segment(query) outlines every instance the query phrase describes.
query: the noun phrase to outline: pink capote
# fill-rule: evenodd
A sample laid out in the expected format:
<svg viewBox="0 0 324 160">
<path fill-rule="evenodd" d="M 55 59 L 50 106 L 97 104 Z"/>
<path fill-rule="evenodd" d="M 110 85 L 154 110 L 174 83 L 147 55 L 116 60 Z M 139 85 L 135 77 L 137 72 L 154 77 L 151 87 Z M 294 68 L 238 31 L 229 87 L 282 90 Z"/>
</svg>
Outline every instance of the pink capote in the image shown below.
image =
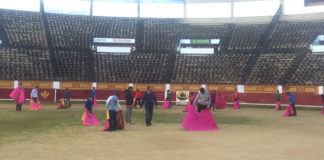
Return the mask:
<svg viewBox="0 0 324 160">
<path fill-rule="evenodd" d="M 223 94 L 220 95 L 222 96 L 217 95 L 216 98 L 214 107 L 217 109 L 225 109 L 226 107 L 226 101 Z"/>
<path fill-rule="evenodd" d="M 91 113 L 87 110 L 86 109 L 85 119 L 84 117 L 83 124 L 85 126 L 100 126 L 101 124 L 97 119 L 94 113 L 93 112 Z"/>
<path fill-rule="evenodd" d="M 106 119 L 105 122 L 104 127 L 102 131 L 108 131 L 108 130 L 110 126 L 109 120 Z"/>
<path fill-rule="evenodd" d="M 24 103 L 26 102 L 26 98 L 24 92 L 24 90 L 22 86 L 19 86 L 11 92 L 9 96 L 15 101 L 18 103 Z"/>
<path fill-rule="evenodd" d="M 234 107 L 233 105 L 232 109 L 240 109 L 240 106 L 238 101 L 234 101 Z"/>
<path fill-rule="evenodd" d="M 282 110 L 281 104 L 282 103 L 278 102 L 276 104 L 275 110 Z"/>
<path fill-rule="evenodd" d="M 98 105 L 96 97 L 94 99 L 94 107 L 99 107 L 99 105 Z"/>
<path fill-rule="evenodd" d="M 190 105 L 191 107 L 191 102 L 189 101 L 186 105 L 183 110 L 183 112 L 188 112 L 189 110 Z"/>
<path fill-rule="evenodd" d="M 285 113 L 280 116 L 282 117 L 288 117 L 294 115 L 294 112 L 292 107 L 290 103 L 289 105 L 284 112 Z"/>
<path fill-rule="evenodd" d="M 58 109 L 62 109 L 63 107 L 63 103 L 64 99 L 60 99 L 60 102 L 57 108 Z"/>
<path fill-rule="evenodd" d="M 30 99 L 30 110 L 39 110 L 43 107 L 42 106 L 40 102 L 38 98 L 37 100 L 37 103 L 35 103 L 33 99 Z"/>
<path fill-rule="evenodd" d="M 322 114 L 324 114 L 324 105 L 323 103 L 322 110 Z"/>
<path fill-rule="evenodd" d="M 134 98 L 133 101 L 133 106 L 135 106 L 136 98 Z"/>
<path fill-rule="evenodd" d="M 182 125 L 185 129 L 193 131 L 202 131 L 217 130 L 219 129 L 210 110 L 209 109 L 205 109 L 198 113 L 195 108 L 194 105 L 190 105 L 192 106 L 188 107 L 189 110 L 185 118 L 182 123 Z"/>
<path fill-rule="evenodd" d="M 162 106 L 158 108 L 164 109 L 171 108 L 170 100 L 165 100 Z"/>
</svg>

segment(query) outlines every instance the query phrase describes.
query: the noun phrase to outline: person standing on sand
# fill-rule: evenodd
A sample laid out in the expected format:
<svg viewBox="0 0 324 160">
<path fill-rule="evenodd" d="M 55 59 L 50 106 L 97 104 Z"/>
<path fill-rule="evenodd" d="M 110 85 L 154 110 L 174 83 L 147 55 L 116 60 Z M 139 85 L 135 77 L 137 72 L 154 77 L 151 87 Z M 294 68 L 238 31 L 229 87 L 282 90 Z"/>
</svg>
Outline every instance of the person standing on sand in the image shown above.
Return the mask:
<svg viewBox="0 0 324 160">
<path fill-rule="evenodd" d="M 198 102 L 197 106 L 198 104 L 198 112 L 200 112 L 205 109 L 207 109 L 207 106 L 210 105 L 211 101 L 210 95 L 208 91 L 207 91 L 203 88 L 201 88 L 200 91 L 196 97 L 193 103 L 194 104 L 196 104 Z"/>
<path fill-rule="evenodd" d="M 71 102 L 71 97 L 72 95 L 69 89 L 70 88 L 66 88 L 66 93 L 65 91 L 64 97 L 66 101 L 66 107 L 71 107 L 71 103 L 70 100 Z"/>
<path fill-rule="evenodd" d="M 113 95 L 108 98 L 106 102 L 107 107 L 109 111 L 109 123 L 110 125 L 108 131 L 111 132 L 116 130 L 117 128 L 117 106 L 121 111 L 122 109 L 118 101 L 119 101 L 119 94 L 115 94 L 117 95 Z"/>
<path fill-rule="evenodd" d="M 133 87 L 129 87 L 126 91 L 125 89 L 125 93 L 126 107 L 126 124 L 132 124 L 131 121 L 132 107 L 133 101 L 133 97 L 132 93 L 133 91 Z"/>
<path fill-rule="evenodd" d="M 295 98 L 293 93 L 287 92 L 287 96 L 289 96 L 289 101 L 292 107 L 294 112 L 294 116 L 298 115 L 297 114 L 295 104 Z"/>
<path fill-rule="evenodd" d="M 277 102 L 276 101 L 276 106 L 275 110 L 281 110 L 280 96 L 280 94 L 279 90 L 278 90 L 275 98 Z"/>
<path fill-rule="evenodd" d="M 21 112 L 22 110 L 22 103 L 25 103 L 26 102 L 25 91 L 23 87 L 22 83 L 19 83 L 19 85 L 14 91 L 13 90 L 9 96 L 15 101 L 16 101 L 16 110 L 17 112 Z"/>
<path fill-rule="evenodd" d="M 157 103 L 155 95 L 152 91 L 152 88 L 151 87 L 147 87 L 147 92 L 144 94 L 142 102 L 145 106 L 145 110 L 146 116 L 145 121 L 146 119 L 146 126 L 148 127 L 152 125 L 151 120 L 152 122 L 153 113 L 154 103 L 156 107 L 157 105 Z"/>
<path fill-rule="evenodd" d="M 137 89 L 135 95 L 133 104 L 136 110 L 137 108 L 137 101 L 139 104 L 141 109 L 142 107 L 143 109 L 143 103 L 141 103 L 142 93 L 138 90 L 140 89 Z"/>
<path fill-rule="evenodd" d="M 211 98 L 210 109 L 210 111 L 212 107 L 214 112 L 215 110 L 215 106 L 216 96 L 216 92 L 214 89 L 211 94 Z"/>
</svg>

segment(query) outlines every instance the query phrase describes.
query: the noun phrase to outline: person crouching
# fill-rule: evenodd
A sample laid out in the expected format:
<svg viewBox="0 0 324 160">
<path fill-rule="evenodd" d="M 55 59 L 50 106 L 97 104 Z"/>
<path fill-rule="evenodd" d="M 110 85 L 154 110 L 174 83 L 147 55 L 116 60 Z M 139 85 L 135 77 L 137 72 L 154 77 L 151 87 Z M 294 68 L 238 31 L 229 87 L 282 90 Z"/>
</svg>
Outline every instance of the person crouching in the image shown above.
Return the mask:
<svg viewBox="0 0 324 160">
<path fill-rule="evenodd" d="M 111 132 L 111 131 L 115 131 L 117 126 L 117 115 L 116 117 L 117 106 L 121 111 L 122 109 L 118 101 L 119 101 L 119 94 L 115 94 L 117 95 L 113 95 L 108 98 L 106 102 L 107 107 L 109 111 L 109 125 L 110 123 L 108 131 Z"/>
</svg>

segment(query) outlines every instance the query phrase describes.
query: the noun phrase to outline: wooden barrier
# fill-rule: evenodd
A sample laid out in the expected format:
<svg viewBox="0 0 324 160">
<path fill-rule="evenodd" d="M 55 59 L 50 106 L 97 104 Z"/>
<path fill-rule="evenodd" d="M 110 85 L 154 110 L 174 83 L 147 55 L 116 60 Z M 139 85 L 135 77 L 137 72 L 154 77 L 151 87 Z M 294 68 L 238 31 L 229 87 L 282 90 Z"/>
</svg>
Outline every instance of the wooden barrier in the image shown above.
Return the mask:
<svg viewBox="0 0 324 160">
<path fill-rule="evenodd" d="M 14 87 L 14 81 L 6 80 L 0 80 L 0 88 L 9 89 L 13 89 Z"/>
<path fill-rule="evenodd" d="M 53 82 L 49 81 L 18 81 L 19 84 L 21 82 L 24 88 L 34 88 L 35 86 L 39 86 L 40 89 L 53 89 Z"/>
<path fill-rule="evenodd" d="M 97 88 L 95 89 L 100 90 L 119 90 L 123 91 L 129 87 L 129 84 L 127 83 L 97 83 Z"/>
<path fill-rule="evenodd" d="M 206 89 L 210 91 L 215 90 L 217 92 L 234 92 L 234 91 L 237 87 L 237 85 L 219 85 L 207 84 L 206 87 Z"/>
<path fill-rule="evenodd" d="M 61 82 L 60 85 L 60 89 L 70 88 L 68 89 L 72 90 L 91 90 L 92 88 L 92 82 Z"/>
<path fill-rule="evenodd" d="M 243 86 L 245 87 L 244 89 L 244 93 L 276 93 L 278 89 L 277 90 L 277 86 L 268 86 L 264 85 L 266 86 L 260 85 L 246 85 L 248 86 Z"/>
<path fill-rule="evenodd" d="M 134 84 L 133 87 L 135 90 L 138 89 L 141 91 L 146 91 L 148 86 L 152 87 L 153 92 L 154 91 L 165 91 L 165 84 Z"/>
<path fill-rule="evenodd" d="M 197 84 L 170 84 L 170 90 L 173 91 L 186 91 L 195 92 L 199 91 L 199 90 L 201 87 L 201 85 Z"/>
<path fill-rule="evenodd" d="M 285 92 L 301 93 L 309 93 L 318 94 L 318 90 L 319 90 L 318 86 L 285 86 L 284 89 Z"/>
<path fill-rule="evenodd" d="M 244 93 L 239 93 L 239 99 L 241 102 L 254 103 L 262 103 L 275 104 L 275 95 L 278 87 L 274 85 L 244 85 Z M 281 94 L 281 102 L 285 104 L 289 103 L 289 97 L 284 93 L 288 91 L 294 93 L 297 105 L 322 105 L 321 99 L 319 93 L 319 86 L 283 86 L 283 94 Z M 86 99 L 90 95 L 92 87 L 92 82 L 60 82 L 60 88 L 55 95 L 57 99 L 63 97 L 66 88 L 70 88 L 72 95 L 72 99 Z M 22 82 L 25 89 L 25 95 L 29 99 L 31 90 L 36 86 L 40 87 L 39 91 L 40 101 L 53 101 L 55 94 L 55 89 L 53 89 L 53 82 L 47 81 L 18 81 Z M 116 94 L 120 94 L 120 99 L 124 100 L 125 96 L 124 90 L 129 87 L 129 83 L 98 83 L 97 84 L 97 99 L 106 100 L 111 95 Z M 148 86 L 151 86 L 158 100 L 164 100 L 166 84 L 145 84 L 135 83 L 133 86 L 134 90 L 139 89 L 144 94 Z M 233 102 L 233 91 L 236 89 L 237 85 L 227 85 L 207 84 L 206 89 L 210 91 L 214 90 L 223 92 L 227 102 Z M 173 93 L 173 100 L 175 100 L 175 91 L 182 91 L 197 92 L 201 88 L 201 84 L 170 84 L 170 89 Z M 0 80 L 0 99 L 10 99 L 9 95 L 14 88 L 14 80 Z"/>
</svg>

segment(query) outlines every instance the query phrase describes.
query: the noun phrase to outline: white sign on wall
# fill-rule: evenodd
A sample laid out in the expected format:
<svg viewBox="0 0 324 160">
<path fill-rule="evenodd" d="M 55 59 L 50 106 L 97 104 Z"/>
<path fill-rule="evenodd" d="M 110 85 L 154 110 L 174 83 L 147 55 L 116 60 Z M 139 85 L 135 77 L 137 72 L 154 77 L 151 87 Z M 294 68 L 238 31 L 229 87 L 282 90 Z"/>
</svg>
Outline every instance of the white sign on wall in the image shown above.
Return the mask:
<svg viewBox="0 0 324 160">
<path fill-rule="evenodd" d="M 99 52 L 106 53 L 104 52 L 111 53 L 131 53 L 131 47 L 112 47 L 102 46 L 98 46 L 97 48 L 97 52 Z"/>
<path fill-rule="evenodd" d="M 283 88 L 280 84 L 278 87 L 279 94 L 280 92 L 280 95 L 283 91 Z"/>
<path fill-rule="evenodd" d="M 56 89 L 60 89 L 60 83 L 61 82 L 55 81 L 53 83 L 53 88 Z"/>
<path fill-rule="evenodd" d="M 92 87 L 98 88 L 97 87 L 97 83 L 95 82 L 93 82 Z"/>
<path fill-rule="evenodd" d="M 14 82 L 14 88 L 17 88 L 18 86 L 18 81 L 16 79 Z"/>
<path fill-rule="evenodd" d="M 181 48 L 180 51 L 181 54 L 214 54 L 214 48 Z"/>
<path fill-rule="evenodd" d="M 237 91 L 240 93 L 244 93 L 244 85 L 238 85 L 237 87 Z"/>
<path fill-rule="evenodd" d="M 323 93 L 323 86 L 319 86 L 319 94 L 322 95 Z"/>
</svg>

